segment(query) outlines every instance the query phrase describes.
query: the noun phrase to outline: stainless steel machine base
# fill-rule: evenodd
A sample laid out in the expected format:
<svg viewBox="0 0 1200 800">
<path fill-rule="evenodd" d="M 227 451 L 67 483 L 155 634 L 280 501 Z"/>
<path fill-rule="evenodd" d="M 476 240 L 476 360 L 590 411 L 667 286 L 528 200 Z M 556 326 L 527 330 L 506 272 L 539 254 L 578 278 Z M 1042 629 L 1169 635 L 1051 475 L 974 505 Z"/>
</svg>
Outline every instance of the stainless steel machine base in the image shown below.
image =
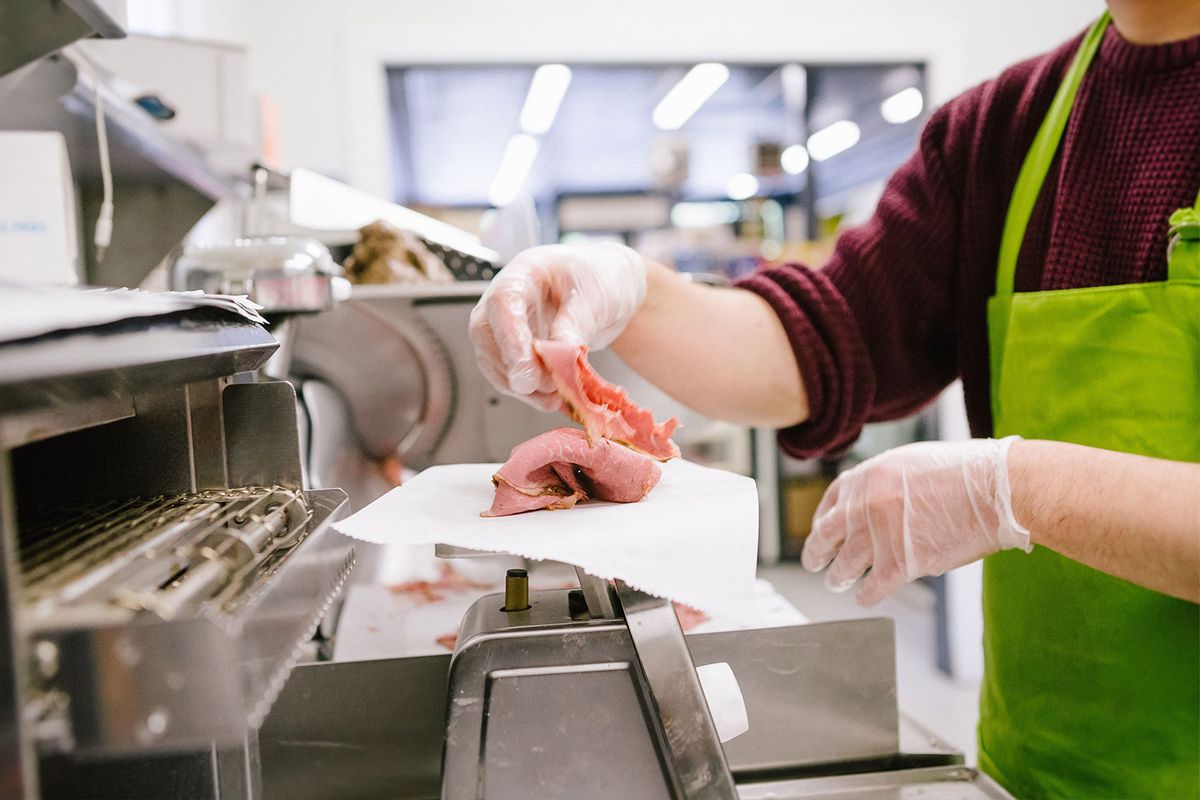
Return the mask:
<svg viewBox="0 0 1200 800">
<path fill-rule="evenodd" d="M 663 741 L 673 728 L 662 725 L 656 685 L 649 681 L 629 628 L 638 617 L 592 618 L 578 589 L 530 593 L 528 611 L 505 613 L 503 594 L 482 597 L 463 620 L 455 655 L 306 665 L 296 669 L 260 732 L 264 797 L 294 800 L 335 796 L 348 798 L 585 797 L 684 797 L 686 790 L 670 775 L 674 761 Z M 964 766 L 961 754 L 926 737 L 908 736 L 896 706 L 893 630 L 891 620 L 873 619 L 680 636 L 692 664 L 729 662 L 741 686 L 750 721 L 749 732 L 724 744 L 722 757 L 736 785 L 717 796 L 751 798 L 939 798 L 971 800 L 1008 797 L 991 780 Z"/>
</svg>

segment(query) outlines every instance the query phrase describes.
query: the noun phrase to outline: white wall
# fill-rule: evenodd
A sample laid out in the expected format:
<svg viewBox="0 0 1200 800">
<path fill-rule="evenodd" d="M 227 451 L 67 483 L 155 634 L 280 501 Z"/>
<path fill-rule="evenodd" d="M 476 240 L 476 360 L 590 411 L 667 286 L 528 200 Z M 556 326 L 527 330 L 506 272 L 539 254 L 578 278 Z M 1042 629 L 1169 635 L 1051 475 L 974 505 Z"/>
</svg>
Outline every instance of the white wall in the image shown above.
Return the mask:
<svg viewBox="0 0 1200 800">
<path fill-rule="evenodd" d="M 382 196 L 390 193 L 385 66 L 416 63 L 663 62 L 722 60 L 731 62 L 925 60 L 932 99 L 937 104 L 1019 60 L 1050 48 L 1079 31 L 1103 8 L 1100 0 L 1010 0 L 1005 4 L 974 0 L 743 0 L 739 3 L 714 0 L 346 0 L 252 0 L 130 0 L 130 26 L 160 33 L 232 40 L 249 46 L 251 89 L 270 95 L 281 110 L 283 159 L 289 164 L 310 167 Z"/>
</svg>

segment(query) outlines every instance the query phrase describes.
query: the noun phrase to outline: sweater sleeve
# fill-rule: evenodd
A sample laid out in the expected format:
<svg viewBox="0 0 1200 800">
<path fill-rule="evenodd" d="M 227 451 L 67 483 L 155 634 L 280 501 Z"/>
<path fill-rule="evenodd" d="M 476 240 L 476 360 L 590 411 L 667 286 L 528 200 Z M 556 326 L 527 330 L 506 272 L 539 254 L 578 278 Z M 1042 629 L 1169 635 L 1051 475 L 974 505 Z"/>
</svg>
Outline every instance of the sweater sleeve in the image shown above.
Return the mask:
<svg viewBox="0 0 1200 800">
<path fill-rule="evenodd" d="M 865 422 L 891 420 L 913 413 L 931 400 L 957 375 L 954 308 L 960 200 L 942 160 L 942 148 L 950 126 L 950 114 L 945 107 L 934 114 L 924 128 L 917 152 L 892 175 L 870 221 L 841 235 L 830 260 L 820 270 L 793 264 L 757 273 L 738 284 L 764 297 L 784 322 L 807 392 L 810 410 L 808 421 L 779 432 L 780 444 L 787 453 L 799 458 L 844 452 L 857 439 Z"/>
</svg>

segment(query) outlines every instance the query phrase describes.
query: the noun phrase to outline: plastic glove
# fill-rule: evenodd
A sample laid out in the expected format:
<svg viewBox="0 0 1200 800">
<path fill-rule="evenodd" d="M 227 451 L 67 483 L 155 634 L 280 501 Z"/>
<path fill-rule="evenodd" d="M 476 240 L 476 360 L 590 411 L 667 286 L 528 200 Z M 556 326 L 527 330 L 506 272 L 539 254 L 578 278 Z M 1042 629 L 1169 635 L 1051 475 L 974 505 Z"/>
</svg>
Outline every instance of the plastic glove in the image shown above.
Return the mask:
<svg viewBox="0 0 1200 800">
<path fill-rule="evenodd" d="M 534 339 L 553 339 L 600 349 L 614 341 L 640 307 L 646 292 L 646 267 L 640 256 L 630 248 L 615 244 L 583 246 L 552 245 L 532 248 L 521 252 L 497 274 L 470 315 L 469 333 L 480 369 L 496 389 L 550 412 L 562 406 L 550 378 L 531 352 Z"/>
<path fill-rule="evenodd" d="M 1017 436 L 998 440 L 984 439 L 956 442 L 921 442 L 900 447 L 870 459 L 841 475 L 829 488 L 816 511 L 813 530 L 805 545 L 801 562 L 810 572 L 826 569 L 825 582 L 834 592 L 846 591 L 866 572 L 857 596 L 859 604 L 871 607 L 899 585 L 925 575 L 937 575 L 1006 548 L 1031 549 L 1029 533 L 1013 516 L 1007 454 Z"/>
</svg>

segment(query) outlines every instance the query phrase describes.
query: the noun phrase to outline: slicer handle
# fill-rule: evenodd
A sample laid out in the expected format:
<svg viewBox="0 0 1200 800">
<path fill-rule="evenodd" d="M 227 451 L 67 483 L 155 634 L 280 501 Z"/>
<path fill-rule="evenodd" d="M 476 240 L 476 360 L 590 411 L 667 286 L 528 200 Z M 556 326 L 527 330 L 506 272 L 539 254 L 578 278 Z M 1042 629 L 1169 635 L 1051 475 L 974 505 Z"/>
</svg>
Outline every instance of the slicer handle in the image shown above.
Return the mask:
<svg viewBox="0 0 1200 800">
<path fill-rule="evenodd" d="M 618 616 L 614 606 L 608 581 L 589 574 L 580 567 L 576 566 L 575 571 L 585 598 L 589 614 L 594 619 L 612 619 Z"/>
</svg>

